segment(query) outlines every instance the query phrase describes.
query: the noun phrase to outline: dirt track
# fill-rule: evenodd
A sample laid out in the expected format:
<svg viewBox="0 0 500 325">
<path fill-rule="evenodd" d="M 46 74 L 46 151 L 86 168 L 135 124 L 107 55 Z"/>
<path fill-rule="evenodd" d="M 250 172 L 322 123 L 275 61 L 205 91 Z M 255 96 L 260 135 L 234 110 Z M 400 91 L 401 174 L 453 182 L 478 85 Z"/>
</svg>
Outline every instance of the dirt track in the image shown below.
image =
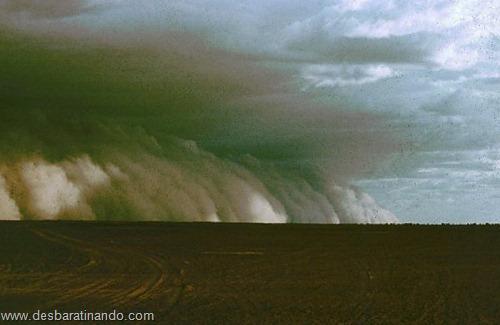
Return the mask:
<svg viewBox="0 0 500 325">
<path fill-rule="evenodd" d="M 352 226 L 144 223 L 3 222 L 0 226 L 0 311 L 27 311 L 45 310 L 74 311 L 131 311 L 154 312 L 156 320 L 175 324 L 210 323 L 418 323 L 500 323 L 500 226 Z"/>
</svg>

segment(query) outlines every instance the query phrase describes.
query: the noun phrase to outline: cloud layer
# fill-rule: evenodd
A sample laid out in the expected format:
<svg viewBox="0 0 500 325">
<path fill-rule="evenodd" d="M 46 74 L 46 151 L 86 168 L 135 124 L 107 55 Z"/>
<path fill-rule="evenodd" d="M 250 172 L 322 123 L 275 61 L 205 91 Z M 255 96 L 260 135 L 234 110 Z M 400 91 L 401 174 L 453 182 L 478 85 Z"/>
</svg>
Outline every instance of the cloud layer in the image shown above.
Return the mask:
<svg viewBox="0 0 500 325">
<path fill-rule="evenodd" d="M 316 183 L 294 174 L 289 174 L 272 166 L 266 166 L 249 155 L 240 163 L 223 159 L 197 148 L 195 142 L 176 140 L 168 147 L 168 155 L 161 156 L 145 151 L 139 155 L 109 150 L 114 154 L 101 157 L 103 162 L 99 164 L 86 155 L 52 163 L 40 157 L 33 157 L 2 168 L 0 187 L 0 217 L 14 220 L 23 219 L 124 220 L 196 221 L 252 222 L 271 223 L 296 222 L 331 223 L 391 223 L 399 221 L 393 214 L 379 206 L 370 196 L 356 188 L 348 186 L 340 186 L 332 182 Z"/>
<path fill-rule="evenodd" d="M 40 1 L 34 0 L 4 0 L 0 5 L 2 12 L 8 15 L 21 17 L 24 16 L 28 18 L 41 19 L 49 19 L 69 17 L 79 15 L 88 11 L 92 8 L 86 1 L 76 0 L 69 0 L 65 1 L 51 0 Z"/>
<path fill-rule="evenodd" d="M 361 185 L 406 221 L 463 222 L 470 220 L 498 220 L 499 186 L 490 165 L 476 163 L 478 151 L 494 158 L 499 149 L 499 54 L 499 2 L 494 0 L 428 1 L 417 3 L 367 0 L 353 1 L 260 1 L 154 0 L 141 3 L 129 0 L 90 1 L 60 1 L 4 1 L 0 6 L 1 41 L 5 44 L 1 55 L 2 111 L 0 142 L 6 166 L 17 166 L 22 159 L 46 161 L 50 166 L 87 157 L 109 176 L 107 163 L 118 165 L 111 148 L 123 157 L 150 155 L 165 160 L 164 148 L 172 145 L 172 138 L 193 140 L 199 150 L 250 171 L 283 207 L 301 203 L 319 216 L 320 205 L 297 194 L 292 201 L 281 190 L 266 178 L 290 179 L 278 182 L 291 193 L 303 182 L 326 197 L 328 181 L 350 190 L 348 183 Z M 131 149 L 122 144 L 136 126 L 148 136 L 135 135 Z M 263 173 L 247 164 L 252 158 L 273 172 Z M 6 191 L 12 187 L 10 179 L 5 179 Z M 484 190 L 464 192 L 470 186 Z M 2 191 L 1 199 L 11 203 L 6 194 Z M 272 199 L 266 209 L 277 207 Z"/>
<path fill-rule="evenodd" d="M 394 215 L 381 207 L 368 195 L 346 183 L 350 176 L 379 163 L 382 156 L 372 154 L 393 151 L 390 135 L 377 131 L 377 118 L 313 102 L 309 96 L 295 94 L 286 83 L 286 72 L 261 67 L 246 56 L 218 49 L 193 34 L 162 32 L 95 35 L 80 42 L 82 34 L 51 33 L 52 38 L 20 29 L 1 35 L 5 50 L 0 54 L 2 91 L 1 113 L 5 118 L 0 121 L 2 157 L 0 163 L 0 182 L 1 217 L 9 219 L 160 220 L 191 221 L 365 223 L 398 221 Z"/>
</svg>

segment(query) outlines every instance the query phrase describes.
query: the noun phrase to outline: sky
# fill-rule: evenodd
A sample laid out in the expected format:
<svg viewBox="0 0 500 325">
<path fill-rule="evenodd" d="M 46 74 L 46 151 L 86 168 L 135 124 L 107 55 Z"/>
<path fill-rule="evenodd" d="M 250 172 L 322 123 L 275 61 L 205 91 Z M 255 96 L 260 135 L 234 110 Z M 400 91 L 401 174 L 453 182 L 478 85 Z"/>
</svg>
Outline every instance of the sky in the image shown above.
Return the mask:
<svg viewBox="0 0 500 325">
<path fill-rule="evenodd" d="M 430 1 L 322 1 L 124 0 L 46 0 L 5 0 L 0 3 L 0 150 L 0 219 L 68 219 L 287 222 L 325 222 L 500 223 L 500 17 L 500 2 L 492 0 Z"/>
</svg>

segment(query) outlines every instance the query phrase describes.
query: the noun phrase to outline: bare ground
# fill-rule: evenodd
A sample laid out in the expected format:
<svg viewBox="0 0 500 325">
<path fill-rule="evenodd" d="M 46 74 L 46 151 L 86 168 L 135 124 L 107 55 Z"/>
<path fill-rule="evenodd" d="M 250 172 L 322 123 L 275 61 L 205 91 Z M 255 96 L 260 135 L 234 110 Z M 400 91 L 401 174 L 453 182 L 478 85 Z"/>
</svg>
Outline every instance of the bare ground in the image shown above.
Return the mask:
<svg viewBox="0 0 500 325">
<path fill-rule="evenodd" d="M 36 222 L 0 222 L 0 311 L 89 311 L 154 312 L 157 322 L 173 324 L 263 324 L 325 324 L 402 323 L 429 324 L 433 323 L 500 324 L 500 226 L 328 225 L 269 225 L 247 224 Z"/>
</svg>

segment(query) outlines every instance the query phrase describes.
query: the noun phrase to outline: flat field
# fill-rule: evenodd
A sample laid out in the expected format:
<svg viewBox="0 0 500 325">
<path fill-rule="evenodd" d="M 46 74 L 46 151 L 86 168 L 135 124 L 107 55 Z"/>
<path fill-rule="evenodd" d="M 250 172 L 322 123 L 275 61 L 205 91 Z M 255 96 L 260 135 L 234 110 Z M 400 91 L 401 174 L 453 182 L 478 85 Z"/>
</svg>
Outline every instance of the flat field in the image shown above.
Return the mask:
<svg viewBox="0 0 500 325">
<path fill-rule="evenodd" d="M 439 323 L 500 324 L 500 226 L 330 225 L 289 225 L 190 223 L 101 223 L 79 222 L 26 222 L 0 222 L 0 312 L 20 311 L 28 312 L 57 310 L 61 312 L 154 312 L 156 322 L 172 324 L 244 324 L 249 323 L 290 324 L 413 323 L 422 324 Z"/>
</svg>

